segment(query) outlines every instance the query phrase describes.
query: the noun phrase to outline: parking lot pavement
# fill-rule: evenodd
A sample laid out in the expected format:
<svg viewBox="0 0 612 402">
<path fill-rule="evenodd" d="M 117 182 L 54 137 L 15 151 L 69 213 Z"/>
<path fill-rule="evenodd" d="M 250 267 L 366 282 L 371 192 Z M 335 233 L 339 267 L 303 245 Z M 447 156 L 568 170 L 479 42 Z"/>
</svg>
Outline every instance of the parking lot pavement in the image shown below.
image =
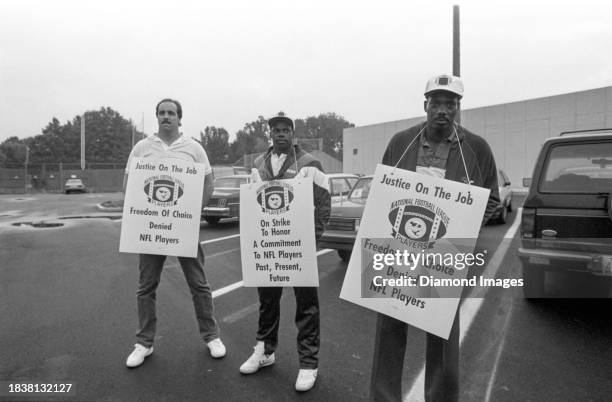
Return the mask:
<svg viewBox="0 0 612 402">
<path fill-rule="evenodd" d="M 176 260 L 169 257 L 158 292 L 158 329 L 154 354 L 140 367 L 131 371 L 123 365 L 132 348 L 136 326 L 135 290 L 137 283 L 137 256 L 117 253 L 120 222 L 103 219 L 78 219 L 61 228 L 38 229 L 6 225 L 6 219 L 0 222 L 0 381 L 75 381 L 78 400 L 274 400 L 367 400 L 373 344 L 375 314 L 338 298 L 346 267 L 333 251 L 319 255 L 322 338 L 319 379 L 314 389 L 301 396 L 292 390 L 298 366 L 293 319 L 295 304 L 292 289 L 284 289 L 277 363 L 252 376 L 239 375 L 238 367 L 251 354 L 255 336 L 258 307 L 256 289 L 233 286 L 241 280 L 237 221 L 212 227 L 202 223 L 200 236 L 206 255 L 206 273 L 215 293 L 215 309 L 229 355 L 218 361 L 211 359 L 197 332 L 189 291 Z M 532 304 L 524 301 L 516 288 L 513 292 L 498 290 L 489 292 L 476 311 L 461 347 L 461 400 L 604 400 L 610 393 L 609 374 L 612 360 L 610 309 L 608 301 L 593 304 L 549 302 Z M 415 329 L 410 331 L 404 374 L 404 388 L 408 393 L 416 384 L 422 369 L 424 333 Z M 509 225 L 485 226 L 479 246 L 495 253 Z M 515 239 L 500 262 L 507 271 L 519 271 Z M 28 213 L 26 203 L 23 217 L 38 213 L 38 201 L 29 201 L 35 209 Z M 45 201 L 62 213 L 61 199 L 52 199 Z M 91 207 L 84 197 L 81 212 Z M 231 289 L 221 295 L 220 289 Z"/>
</svg>

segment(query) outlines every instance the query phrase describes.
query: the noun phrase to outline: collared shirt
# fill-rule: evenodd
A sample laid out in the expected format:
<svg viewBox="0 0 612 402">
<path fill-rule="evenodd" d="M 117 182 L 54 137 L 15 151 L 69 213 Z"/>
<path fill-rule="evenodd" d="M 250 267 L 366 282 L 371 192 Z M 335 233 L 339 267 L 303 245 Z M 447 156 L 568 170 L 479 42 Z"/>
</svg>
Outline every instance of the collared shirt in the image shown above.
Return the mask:
<svg viewBox="0 0 612 402">
<path fill-rule="evenodd" d="M 425 133 L 419 137 L 419 142 L 416 172 L 423 174 L 441 178 L 445 178 L 446 168 L 450 149 L 453 144 L 457 142 L 457 138 L 453 133 L 448 137 L 439 142 L 436 146 L 432 145 L 433 141 L 428 140 Z"/>
<path fill-rule="evenodd" d="M 279 155 L 275 154 L 277 153 L 272 152 L 271 154 L 270 161 L 272 169 L 273 176 L 277 176 L 287 157 L 287 154 L 283 153 Z"/>
<path fill-rule="evenodd" d="M 156 159 L 165 158 L 174 158 L 190 162 L 203 163 L 205 175 L 212 173 L 212 169 L 209 162 L 206 152 L 200 144 L 191 138 L 181 134 L 173 143 L 169 145 L 156 135 L 149 136 L 141 140 L 135 145 L 130 154 L 126 168 L 126 174 L 129 170 L 133 157 L 139 157 Z"/>
</svg>

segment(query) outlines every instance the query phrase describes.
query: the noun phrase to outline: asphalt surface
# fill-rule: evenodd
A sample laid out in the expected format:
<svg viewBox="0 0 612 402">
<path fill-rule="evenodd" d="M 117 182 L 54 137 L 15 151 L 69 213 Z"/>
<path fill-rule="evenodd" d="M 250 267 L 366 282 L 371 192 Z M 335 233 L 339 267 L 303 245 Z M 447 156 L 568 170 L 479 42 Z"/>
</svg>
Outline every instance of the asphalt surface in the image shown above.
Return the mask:
<svg viewBox="0 0 612 402">
<path fill-rule="evenodd" d="M 251 353 L 255 340 L 258 302 L 255 289 L 239 287 L 219 295 L 219 291 L 241 280 L 239 245 L 239 222 L 227 222 L 215 227 L 201 225 L 200 240 L 205 242 L 206 273 L 215 293 L 215 311 L 229 355 L 214 361 L 199 338 L 188 287 L 175 257 L 168 258 L 157 295 L 158 327 L 154 353 L 137 369 L 126 369 L 125 359 L 132 349 L 137 322 L 135 292 L 137 284 L 137 255 L 118 253 L 120 222 L 117 213 L 99 212 L 94 206 L 119 194 L 76 194 L 70 195 L 0 196 L 0 384 L 6 387 L 9 382 L 73 382 L 77 395 L 0 396 L 0 400 L 191 401 L 284 401 L 289 400 L 346 401 L 367 400 L 373 345 L 375 314 L 338 298 L 346 267 L 335 252 L 320 252 L 319 261 L 322 336 L 319 375 L 315 388 L 301 395 L 293 389 L 298 366 L 293 319 L 295 304 L 292 289 L 285 289 L 282 301 L 282 313 L 276 364 L 248 377 L 240 374 L 238 368 Z M 612 395 L 612 317 L 610 300 L 543 300 L 536 303 L 525 302 L 519 289 L 493 289 L 482 299 L 466 299 L 462 304 L 461 400 L 605 401 Z M 513 212 L 507 225 L 490 225 L 484 228 L 478 245 L 492 256 L 498 251 L 500 269 L 507 273 L 520 271 L 516 237 L 502 241 L 517 213 Z M 425 335 L 421 330 L 411 329 L 405 358 L 404 387 L 407 399 L 422 399 L 422 371 Z M 63 223 L 63 227 L 37 228 L 13 223 Z"/>
</svg>

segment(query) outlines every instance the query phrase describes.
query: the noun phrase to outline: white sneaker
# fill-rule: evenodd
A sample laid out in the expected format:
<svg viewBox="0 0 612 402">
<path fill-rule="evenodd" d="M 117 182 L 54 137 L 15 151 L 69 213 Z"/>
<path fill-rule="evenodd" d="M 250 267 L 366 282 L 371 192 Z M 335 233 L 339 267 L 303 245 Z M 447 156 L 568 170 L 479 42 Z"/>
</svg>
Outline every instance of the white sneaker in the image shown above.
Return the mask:
<svg viewBox="0 0 612 402">
<path fill-rule="evenodd" d="M 310 390 L 315 384 L 316 379 L 318 370 L 316 369 L 300 369 L 298 375 L 295 386 L 296 391 L 304 392 Z"/>
<path fill-rule="evenodd" d="M 222 342 L 220 338 L 216 338 L 211 341 L 207 343 L 208 348 L 210 353 L 213 358 L 221 358 L 225 356 L 226 354 L 226 348 L 224 344 Z"/>
<path fill-rule="evenodd" d="M 275 357 L 274 353 L 267 355 L 264 354 L 265 349 L 265 345 L 263 341 L 258 341 L 257 345 L 254 348 L 254 353 L 250 356 L 248 360 L 241 365 L 240 370 L 241 374 L 251 374 L 257 372 L 260 368 L 265 367 L 271 365 L 275 363 Z"/>
<path fill-rule="evenodd" d="M 140 344 L 135 344 L 135 348 L 133 352 L 129 355 L 126 361 L 126 366 L 131 368 L 136 367 L 140 365 L 144 362 L 145 358 L 153 353 L 153 347 L 147 348 Z"/>
</svg>

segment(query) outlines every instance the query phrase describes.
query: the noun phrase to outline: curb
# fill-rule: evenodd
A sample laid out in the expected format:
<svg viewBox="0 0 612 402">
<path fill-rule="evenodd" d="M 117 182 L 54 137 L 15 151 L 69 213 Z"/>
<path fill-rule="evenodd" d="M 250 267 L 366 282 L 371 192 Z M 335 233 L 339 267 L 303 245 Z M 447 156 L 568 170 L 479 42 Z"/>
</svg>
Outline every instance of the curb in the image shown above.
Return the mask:
<svg viewBox="0 0 612 402">
<path fill-rule="evenodd" d="M 123 208 L 119 207 L 106 207 L 101 204 L 103 203 L 100 203 L 96 205 L 96 207 L 99 211 L 108 212 L 122 212 L 123 210 Z"/>
</svg>

